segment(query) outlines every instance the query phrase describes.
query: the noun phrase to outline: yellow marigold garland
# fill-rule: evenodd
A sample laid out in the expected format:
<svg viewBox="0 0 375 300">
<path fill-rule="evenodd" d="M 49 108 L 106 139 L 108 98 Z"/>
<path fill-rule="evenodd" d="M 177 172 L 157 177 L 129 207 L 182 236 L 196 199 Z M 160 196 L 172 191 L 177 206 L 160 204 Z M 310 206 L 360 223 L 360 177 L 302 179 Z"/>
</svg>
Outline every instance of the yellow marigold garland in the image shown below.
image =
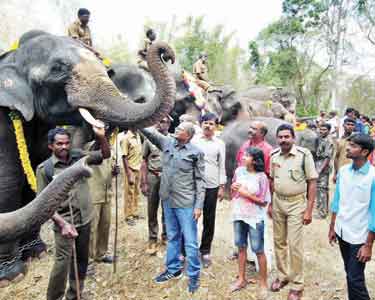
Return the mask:
<svg viewBox="0 0 375 300">
<path fill-rule="evenodd" d="M 112 133 L 110 137 L 110 138 L 109 142 L 111 146 L 114 146 L 116 141 L 117 136 L 119 132 L 119 128 L 117 126 L 114 131 Z"/>
<path fill-rule="evenodd" d="M 35 174 L 30 162 L 29 155 L 26 143 L 22 124 L 22 120 L 20 116 L 15 112 L 11 112 L 9 115 L 12 121 L 15 132 L 17 145 L 22 166 L 28 182 L 32 190 L 36 192 L 37 188 L 37 184 Z"/>
</svg>

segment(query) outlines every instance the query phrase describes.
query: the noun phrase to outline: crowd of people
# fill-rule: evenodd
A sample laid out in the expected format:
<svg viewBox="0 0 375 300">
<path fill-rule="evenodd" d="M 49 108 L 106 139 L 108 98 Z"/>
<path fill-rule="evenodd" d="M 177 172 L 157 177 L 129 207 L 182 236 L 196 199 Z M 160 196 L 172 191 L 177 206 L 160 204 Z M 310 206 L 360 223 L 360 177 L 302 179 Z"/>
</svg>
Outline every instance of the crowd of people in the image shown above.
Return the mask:
<svg viewBox="0 0 375 300">
<path fill-rule="evenodd" d="M 257 121 L 249 126 L 248 139 L 237 153 L 237 169 L 229 184 L 232 209 L 233 241 L 238 250 L 235 256 L 238 261 L 238 277 L 229 289 L 234 293 L 246 287 L 249 281 L 246 270 L 248 246 L 255 255 L 259 267 L 258 286 L 258 299 L 267 299 L 267 294 L 289 287 L 288 300 L 297 300 L 302 298 L 304 288 L 303 257 L 304 226 L 310 224 L 313 218 L 326 218 L 331 210 L 331 222 L 329 228 L 329 243 L 338 242 L 344 263 L 350 300 L 370 300 L 364 277 L 365 263 L 370 260 L 375 233 L 375 170 L 373 166 L 374 134 L 375 130 L 368 117 L 362 116 L 354 109 L 348 107 L 342 120 L 333 111 L 328 116 L 323 110 L 313 126 L 319 133 L 315 153 L 296 145 L 294 126 L 286 123 L 279 126 L 276 132 L 268 132 L 267 124 Z M 211 250 L 215 235 L 216 202 L 223 200 L 227 178 L 225 170 L 225 145 L 217 132 L 218 116 L 205 112 L 197 125 L 184 116 L 173 134 L 168 132 L 172 120 L 167 115 L 150 129 L 129 129 L 120 137 L 121 160 L 124 171 L 124 216 L 127 226 L 136 226 L 140 215 L 138 210 L 142 192 L 147 197 L 148 246 L 145 252 L 154 256 L 160 249 L 160 245 L 166 245 L 165 270 L 154 278 L 155 283 L 160 284 L 179 278 L 185 272 L 188 278 L 188 291 L 194 293 L 199 289 L 201 267 L 209 268 L 212 263 Z M 96 138 L 79 150 L 71 148 L 70 132 L 62 128 L 55 128 L 48 133 L 48 145 L 53 155 L 37 167 L 38 194 L 59 173 L 90 151 L 100 151 L 104 161 L 94 168 L 93 177 L 80 181 L 70 193 L 69 200 L 60 205 L 53 217 L 55 240 L 55 260 L 49 279 L 47 300 L 76 299 L 83 289 L 86 275 L 95 272 L 95 263 L 112 263 L 118 258 L 107 254 L 113 191 L 112 179 L 119 174 L 118 155 L 110 141 L 112 129 L 92 126 Z M 88 47 L 92 46 L 89 29 L 80 29 L 88 25 L 89 11 L 81 8 L 78 14 L 79 20 L 69 28 L 69 35 L 86 43 Z M 277 274 L 272 283 L 268 283 L 265 242 L 268 238 L 273 240 Z M 206 80 L 203 63 L 207 56 L 202 55 L 194 70 L 201 80 Z M 274 149 L 265 139 L 267 134 L 275 135 L 279 146 Z M 329 199 L 329 187 L 332 176 L 336 186 L 333 199 Z M 203 214 L 203 229 L 200 243 L 198 239 L 198 221 Z M 155 38 L 154 32 L 148 32 L 145 51 Z M 273 232 L 269 238 L 267 218 L 272 218 Z M 158 221 L 159 207 L 162 215 L 161 230 Z M 68 279 L 70 287 L 65 292 Z"/>
<path fill-rule="evenodd" d="M 330 204 L 332 219 L 329 229 L 329 241 L 339 243 L 347 276 L 349 299 L 369 299 L 364 278 L 365 263 L 370 259 L 375 233 L 374 168 L 368 159 L 374 148 L 372 137 L 364 133 L 356 132 L 356 120 L 346 116 L 343 121 L 344 135 L 334 141 L 329 123 L 319 120 L 319 137 L 315 154 L 295 144 L 295 134 L 293 126 L 287 123 L 280 125 L 276 132 L 279 147 L 275 149 L 264 140 L 269 131 L 264 123 L 255 120 L 249 128 L 249 138 L 240 149 L 237 155 L 237 167 L 230 186 L 234 243 L 238 250 L 236 257 L 239 267 L 237 280 L 229 287 L 232 293 L 245 288 L 248 283 L 246 268 L 248 245 L 257 258 L 258 267 L 259 299 L 266 299 L 268 291 L 277 292 L 289 284 L 288 300 L 301 299 L 304 288 L 303 265 L 303 226 L 310 224 L 313 218 L 327 218 Z M 168 130 L 172 119 L 166 116 L 152 128 L 127 131 L 120 140 L 124 173 L 124 216 L 128 226 L 134 226 L 139 218 L 138 205 L 142 192 L 147 198 L 147 215 L 149 238 L 147 254 L 154 255 L 166 244 L 166 254 L 165 271 L 155 277 L 155 282 L 159 284 L 182 277 L 184 269 L 189 279 L 188 290 L 193 294 L 199 287 L 201 267 L 209 268 L 212 262 L 211 249 L 214 240 L 216 204 L 224 198 L 224 189 L 227 178 L 225 171 L 225 144 L 217 135 L 218 118 L 210 112 L 201 117 L 200 132 L 195 133 L 197 124 L 183 120 L 172 135 Z M 49 146 L 53 156 L 38 167 L 38 191 L 42 190 L 55 175 L 72 164 L 88 151 L 101 151 L 104 159 L 101 165 L 94 167 L 94 176 L 76 186 L 69 201 L 61 205 L 53 218 L 55 225 L 55 263 L 51 272 L 47 299 L 63 299 L 69 271 L 69 287 L 65 299 L 76 299 L 77 288 L 72 259 L 72 244 L 77 257 L 79 288 L 81 292 L 89 264 L 89 258 L 96 263 L 112 263 L 116 258 L 107 254 L 111 210 L 112 178 L 119 172 L 109 140 L 109 132 L 93 127 L 97 137 L 82 150 L 70 150 L 70 134 L 63 128 L 52 129 L 49 135 Z M 268 285 L 265 240 L 267 236 L 267 215 L 272 218 L 274 250 L 277 271 L 277 277 Z M 333 199 L 329 201 L 329 182 L 333 160 L 334 164 L 333 180 L 337 183 Z M 198 220 L 203 213 L 203 228 L 200 244 L 198 240 Z M 160 231 L 158 221 L 158 210 L 161 205 L 162 225 Z"/>
</svg>

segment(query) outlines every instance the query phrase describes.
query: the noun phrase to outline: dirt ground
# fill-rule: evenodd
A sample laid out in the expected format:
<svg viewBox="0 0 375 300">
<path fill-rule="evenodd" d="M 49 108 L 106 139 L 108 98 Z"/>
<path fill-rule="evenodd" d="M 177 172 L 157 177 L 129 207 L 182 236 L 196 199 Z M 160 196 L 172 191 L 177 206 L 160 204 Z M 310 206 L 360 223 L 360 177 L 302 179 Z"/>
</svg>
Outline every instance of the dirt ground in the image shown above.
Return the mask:
<svg viewBox="0 0 375 300">
<path fill-rule="evenodd" d="M 145 252 L 147 245 L 147 224 L 146 219 L 139 220 L 136 226 L 130 227 L 123 222 L 123 211 L 120 207 L 119 237 L 118 248 L 119 260 L 117 266 L 117 273 L 113 274 L 112 265 L 97 265 L 96 276 L 87 278 L 84 296 L 84 300 L 107 300 L 132 299 L 136 300 L 161 299 L 184 300 L 188 299 L 217 300 L 221 299 L 248 300 L 256 299 L 256 285 L 250 285 L 245 289 L 232 295 L 229 291 L 229 286 L 234 281 L 237 270 L 237 265 L 235 261 L 230 261 L 226 259 L 233 249 L 233 241 L 232 226 L 230 222 L 230 202 L 224 200 L 218 207 L 217 214 L 216 233 L 213 245 L 213 263 L 211 267 L 202 270 L 201 281 L 201 288 L 192 298 L 187 292 L 187 277 L 162 285 L 153 284 L 153 277 L 163 269 L 164 246 L 156 256 L 148 256 Z M 346 300 L 345 276 L 338 247 L 331 247 L 327 241 L 328 220 L 315 220 L 305 231 L 305 294 L 303 300 Z M 51 225 L 46 224 L 42 231 L 42 235 L 49 247 L 48 256 L 41 260 L 35 260 L 30 264 L 27 276 L 19 283 L 0 290 L 0 300 L 44 300 L 48 282 L 48 278 L 53 262 L 53 238 Z M 372 260 L 367 267 L 367 281 L 371 295 L 375 295 L 375 264 Z M 270 294 L 268 299 L 272 300 L 287 299 L 287 290 L 277 293 Z M 142 216 L 146 216 L 146 204 L 144 200 L 141 205 Z M 270 282 L 275 276 L 274 266 L 271 266 L 272 270 L 269 277 Z"/>
</svg>

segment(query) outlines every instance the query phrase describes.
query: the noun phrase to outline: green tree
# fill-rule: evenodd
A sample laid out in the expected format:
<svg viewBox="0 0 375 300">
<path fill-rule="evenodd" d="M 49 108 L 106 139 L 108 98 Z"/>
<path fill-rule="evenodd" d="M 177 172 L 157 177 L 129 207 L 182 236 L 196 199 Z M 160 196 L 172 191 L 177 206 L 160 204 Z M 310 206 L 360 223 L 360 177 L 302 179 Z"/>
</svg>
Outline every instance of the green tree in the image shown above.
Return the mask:
<svg viewBox="0 0 375 300">
<path fill-rule="evenodd" d="M 145 28 L 154 28 L 157 32 L 160 39 L 166 40 L 173 45 L 176 50 L 178 62 L 184 69 L 191 71 L 194 63 L 198 58 L 199 54 L 203 52 L 207 53 L 208 59 L 209 78 L 215 84 L 229 84 L 240 87 L 244 78 L 242 64 L 244 64 L 244 52 L 233 40 L 235 32 L 226 33 L 225 26 L 220 23 L 210 29 L 206 26 L 204 16 L 190 16 L 179 23 L 174 16 L 171 22 L 163 23 L 159 23 L 148 20 L 145 25 Z"/>
<path fill-rule="evenodd" d="M 119 63 L 129 63 L 134 62 L 134 57 L 133 55 L 133 59 L 128 49 L 128 45 L 124 36 L 120 34 L 113 38 L 111 43 L 108 44 L 111 45 L 107 48 L 102 49 L 102 52 L 104 56 L 109 58 L 112 62 Z"/>
</svg>

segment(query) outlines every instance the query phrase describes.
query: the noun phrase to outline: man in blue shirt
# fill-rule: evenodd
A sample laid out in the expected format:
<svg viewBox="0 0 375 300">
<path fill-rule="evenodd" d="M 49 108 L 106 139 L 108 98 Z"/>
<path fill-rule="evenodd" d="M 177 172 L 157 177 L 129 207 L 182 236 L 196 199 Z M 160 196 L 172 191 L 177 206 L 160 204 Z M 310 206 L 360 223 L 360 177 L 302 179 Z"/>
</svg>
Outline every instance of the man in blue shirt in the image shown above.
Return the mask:
<svg viewBox="0 0 375 300">
<path fill-rule="evenodd" d="M 353 163 L 344 166 L 339 170 L 337 178 L 334 199 L 331 206 L 332 215 L 331 222 L 329 229 L 329 241 L 331 245 L 338 240 L 347 278 L 348 294 L 350 300 L 370 300 L 369 294 L 366 287 L 364 271 L 366 262 L 371 259 L 373 242 L 375 238 L 375 168 L 368 162 L 367 158 L 374 148 L 373 140 L 367 135 L 358 133 L 349 138 L 349 143 L 347 147 L 347 157 L 352 159 Z"/>
<path fill-rule="evenodd" d="M 365 133 L 364 130 L 365 132 L 364 128 L 364 125 L 360 117 L 360 114 L 358 110 L 355 110 L 354 113 L 356 122 L 355 131 L 356 132 L 361 133 Z"/>
<path fill-rule="evenodd" d="M 187 265 L 186 272 L 189 278 L 188 288 L 189 292 L 193 293 L 199 288 L 200 263 L 199 258 L 197 228 L 197 221 L 201 215 L 204 204 L 205 192 L 205 172 L 204 153 L 197 147 L 190 142 L 195 133 L 193 124 L 189 122 L 183 122 L 176 128 L 174 137 L 169 136 L 165 136 L 154 129 L 144 129 L 140 131 L 157 147 L 163 152 L 162 159 L 163 171 L 161 175 L 161 181 L 159 193 L 163 205 L 165 218 L 168 242 L 167 247 L 166 270 L 159 275 L 154 279 L 156 283 L 164 283 L 172 279 L 179 278 L 182 276 L 182 263 L 179 258 L 181 251 L 181 241 L 183 236 L 185 244 L 184 244 L 187 260 Z"/>
</svg>

